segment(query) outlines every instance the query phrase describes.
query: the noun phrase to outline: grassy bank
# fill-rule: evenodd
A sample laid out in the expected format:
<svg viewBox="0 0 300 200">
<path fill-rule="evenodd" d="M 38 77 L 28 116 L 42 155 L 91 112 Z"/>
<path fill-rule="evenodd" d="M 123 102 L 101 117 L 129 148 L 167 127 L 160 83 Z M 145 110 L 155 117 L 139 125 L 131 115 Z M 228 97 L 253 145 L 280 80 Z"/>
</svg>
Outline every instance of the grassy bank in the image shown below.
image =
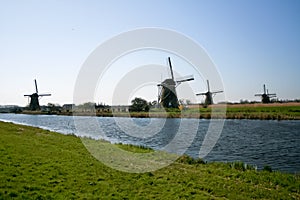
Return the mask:
<svg viewBox="0 0 300 200">
<path fill-rule="evenodd" d="M 74 136 L 67 136 L 36 128 L 0 122 L 0 199 L 76 199 L 80 198 L 93 199 L 149 199 L 153 198 L 162 199 L 245 199 L 300 199 L 300 176 L 296 175 L 264 171 L 258 172 L 252 169 L 247 169 L 243 164 L 237 163 L 232 164 L 218 163 L 203 164 L 201 160 L 194 160 L 188 157 L 183 157 L 171 165 L 156 171 L 140 174 L 120 172 L 110 168 L 93 158 L 83 145 L 80 139 Z M 147 152 L 152 150 L 125 145 L 118 145 L 128 151 Z"/>
<path fill-rule="evenodd" d="M 300 118 L 300 104 L 271 104 L 267 105 L 261 104 L 256 105 L 254 104 L 243 105 L 228 106 L 226 116 L 227 114 L 227 118 L 238 119 L 269 119 L 284 120 L 288 119 L 289 120 L 295 120 L 293 119 L 299 120 Z"/>
</svg>

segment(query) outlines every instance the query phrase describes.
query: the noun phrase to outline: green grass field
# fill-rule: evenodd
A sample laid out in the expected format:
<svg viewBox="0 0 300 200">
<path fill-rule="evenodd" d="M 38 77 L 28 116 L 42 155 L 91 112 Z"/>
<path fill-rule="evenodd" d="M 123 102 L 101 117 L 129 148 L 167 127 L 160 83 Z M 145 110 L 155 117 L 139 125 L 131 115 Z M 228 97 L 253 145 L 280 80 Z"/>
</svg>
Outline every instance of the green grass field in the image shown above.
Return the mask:
<svg viewBox="0 0 300 200">
<path fill-rule="evenodd" d="M 278 199 L 300 199 L 300 179 L 299 175 L 265 171 L 257 171 L 240 163 L 207 163 L 184 156 L 169 166 L 153 172 L 141 173 L 127 173 L 115 170 L 103 164 L 90 155 L 78 137 L 68 135 L 68 136 L 36 128 L 0 122 L 0 199 Z M 142 153 L 152 151 L 146 148 L 117 144 L 125 150 Z"/>
<path fill-rule="evenodd" d="M 196 106 L 186 109 L 181 112 L 178 110 L 176 111 L 171 109 L 166 113 L 158 109 L 153 109 L 148 113 L 131 113 L 131 117 L 145 117 L 149 116 L 156 117 L 167 117 L 174 118 L 178 117 L 197 118 L 203 118 L 207 119 L 214 118 L 240 119 L 250 119 L 273 120 L 300 120 L 300 104 L 296 105 L 292 105 L 278 104 L 275 107 L 274 104 L 266 104 L 268 105 L 260 104 L 249 104 L 247 105 L 241 104 L 239 105 L 229 105 L 225 107 L 224 105 L 213 105 L 213 107 L 209 107 L 205 108 Z"/>
<path fill-rule="evenodd" d="M 272 106 L 244 107 L 240 106 L 242 107 L 228 107 L 227 110 L 227 118 L 235 118 L 260 119 L 271 119 L 282 120 L 287 119 L 291 120 L 296 119 L 300 119 L 300 106 Z"/>
</svg>

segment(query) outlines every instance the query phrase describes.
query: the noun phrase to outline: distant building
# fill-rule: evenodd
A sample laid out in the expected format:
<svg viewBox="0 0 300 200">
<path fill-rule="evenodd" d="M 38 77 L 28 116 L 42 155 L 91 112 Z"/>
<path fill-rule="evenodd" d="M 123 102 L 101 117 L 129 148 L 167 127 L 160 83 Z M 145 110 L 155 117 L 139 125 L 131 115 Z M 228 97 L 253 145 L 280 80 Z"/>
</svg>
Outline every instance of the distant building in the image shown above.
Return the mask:
<svg viewBox="0 0 300 200">
<path fill-rule="evenodd" d="M 0 105 L 0 113 L 12 113 L 21 112 L 23 108 L 20 107 L 16 105 Z"/>
<path fill-rule="evenodd" d="M 100 113 L 105 112 L 129 112 L 129 107 L 131 106 L 126 105 L 122 105 L 112 106 L 101 104 L 84 104 L 76 106 L 74 105 L 76 104 L 64 104 L 62 107 L 62 112 L 81 112 L 85 113 L 94 112 Z"/>
<path fill-rule="evenodd" d="M 74 107 L 75 107 L 75 104 L 64 104 L 62 107 L 62 112 L 72 112 Z"/>
<path fill-rule="evenodd" d="M 111 106 L 112 113 L 113 112 L 129 112 L 129 107 L 131 106 L 125 105 L 119 105 L 115 106 Z"/>
<path fill-rule="evenodd" d="M 106 105 L 102 104 L 99 104 L 95 106 L 96 112 L 110 112 L 111 110 L 111 106 Z"/>
<path fill-rule="evenodd" d="M 117 105 L 112 106 L 106 105 L 96 105 L 95 107 L 97 112 L 129 112 L 129 107 L 131 106 L 123 105 L 119 105 L 115 106 Z"/>
</svg>

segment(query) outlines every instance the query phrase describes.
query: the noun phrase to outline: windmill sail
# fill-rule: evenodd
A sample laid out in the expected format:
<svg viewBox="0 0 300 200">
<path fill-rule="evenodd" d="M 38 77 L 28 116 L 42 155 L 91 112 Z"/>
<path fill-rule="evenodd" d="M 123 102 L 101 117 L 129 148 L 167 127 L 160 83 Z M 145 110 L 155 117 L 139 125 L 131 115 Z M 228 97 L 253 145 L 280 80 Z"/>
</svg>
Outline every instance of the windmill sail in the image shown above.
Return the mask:
<svg viewBox="0 0 300 200">
<path fill-rule="evenodd" d="M 172 80 L 174 81 L 174 76 L 172 66 L 170 57 L 168 57 L 168 61 L 170 69 L 171 75 Z"/>
<path fill-rule="evenodd" d="M 176 83 L 179 84 L 183 82 L 190 81 L 194 80 L 194 79 L 193 75 L 188 75 L 190 76 L 185 76 L 178 79 L 176 79 Z"/>
</svg>

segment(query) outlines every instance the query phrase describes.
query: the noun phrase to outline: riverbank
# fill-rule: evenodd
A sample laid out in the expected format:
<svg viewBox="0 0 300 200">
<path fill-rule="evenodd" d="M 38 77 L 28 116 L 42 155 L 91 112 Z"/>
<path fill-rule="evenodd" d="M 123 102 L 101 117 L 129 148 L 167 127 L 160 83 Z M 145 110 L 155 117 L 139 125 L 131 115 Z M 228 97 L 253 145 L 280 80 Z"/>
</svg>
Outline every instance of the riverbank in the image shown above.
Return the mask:
<svg viewBox="0 0 300 200">
<path fill-rule="evenodd" d="M 199 199 L 208 198 L 221 199 L 225 198 L 234 199 L 300 199 L 300 175 L 287 174 L 278 172 L 260 171 L 259 172 L 240 163 L 208 163 L 204 164 L 201 160 L 195 160 L 188 157 L 183 157 L 169 166 L 156 171 L 141 174 L 127 173 L 114 170 L 93 158 L 83 145 L 80 138 L 70 135 L 64 135 L 36 128 L 8 123 L 0 122 L 0 199 L 7 199 L 11 198 L 22 199 L 76 199 L 80 198 L 93 199 L 134 199 L 138 198 L 145 199 L 155 198 L 160 199 Z M 118 145 L 128 151 L 143 152 L 150 150 L 126 145 Z"/>
<path fill-rule="evenodd" d="M 272 120 L 300 120 L 300 103 L 279 103 L 265 104 L 258 103 L 254 104 L 239 104 L 227 105 L 226 114 L 226 118 L 229 119 L 251 119 Z"/>
<path fill-rule="evenodd" d="M 150 112 L 108 112 L 97 111 L 91 112 L 85 111 L 87 112 L 51 112 L 29 111 L 23 111 L 22 114 L 50 114 L 63 115 L 92 116 L 90 115 L 101 117 L 127 117 L 146 118 L 150 117 L 157 118 L 192 118 L 209 119 L 214 118 L 218 119 L 222 118 L 231 119 L 248 119 L 271 120 L 300 120 L 300 103 L 281 103 L 263 104 L 258 103 L 254 104 L 218 104 L 214 105 L 204 108 L 198 105 L 190 105 L 186 108 L 181 111 L 179 110 L 170 110 L 166 112 L 162 109 L 151 109 Z"/>
</svg>

